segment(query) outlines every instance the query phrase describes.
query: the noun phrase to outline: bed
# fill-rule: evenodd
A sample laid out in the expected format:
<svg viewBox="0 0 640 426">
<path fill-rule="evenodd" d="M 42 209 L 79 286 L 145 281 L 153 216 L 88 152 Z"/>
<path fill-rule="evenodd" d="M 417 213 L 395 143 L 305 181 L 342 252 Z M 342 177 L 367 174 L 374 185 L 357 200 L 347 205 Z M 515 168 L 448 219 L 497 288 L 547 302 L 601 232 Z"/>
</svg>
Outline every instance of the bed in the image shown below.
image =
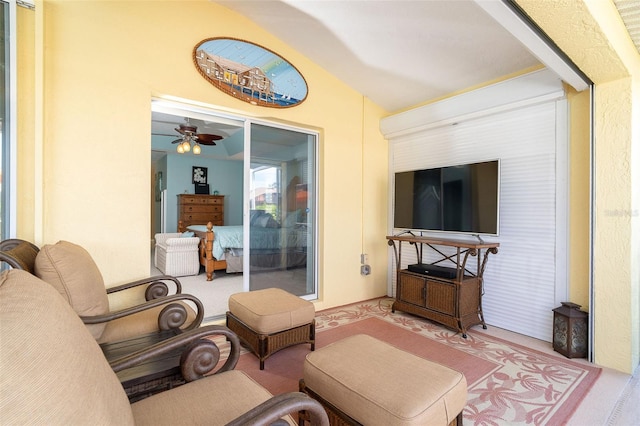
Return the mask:
<svg viewBox="0 0 640 426">
<path fill-rule="evenodd" d="M 252 211 L 250 217 L 250 263 L 252 271 L 263 270 L 286 269 L 306 266 L 307 250 L 307 226 L 298 222 L 299 212 L 290 212 L 281 225 L 270 214 L 262 211 Z M 179 232 L 192 232 L 200 239 L 199 252 L 200 264 L 204 266 L 208 281 L 212 279 L 215 270 L 224 270 L 228 273 L 234 273 L 243 272 L 243 259 L 244 251 L 243 226 L 213 226 L 210 222 L 206 225 L 198 224 L 186 224 L 179 222 Z"/>
</svg>

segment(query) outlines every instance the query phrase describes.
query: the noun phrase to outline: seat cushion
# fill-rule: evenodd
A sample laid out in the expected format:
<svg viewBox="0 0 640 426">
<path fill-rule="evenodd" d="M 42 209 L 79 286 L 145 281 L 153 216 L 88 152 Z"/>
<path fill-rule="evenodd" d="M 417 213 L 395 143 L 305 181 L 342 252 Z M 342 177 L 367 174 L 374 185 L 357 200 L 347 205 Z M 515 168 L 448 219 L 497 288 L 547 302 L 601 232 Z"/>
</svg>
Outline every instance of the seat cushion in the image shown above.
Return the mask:
<svg viewBox="0 0 640 426">
<path fill-rule="evenodd" d="M 126 394 L 95 340 L 69 305 L 52 287 L 29 273 L 19 270 L 10 270 L 0 274 L 0 334 L 2 343 L 0 347 L 0 425 L 40 424 L 45 425 L 133 425 L 132 413 Z"/>
<path fill-rule="evenodd" d="M 262 290 L 232 294 L 228 300 L 229 311 L 257 333 L 264 334 L 269 334 L 311 323 L 315 316 L 315 309 L 312 303 L 278 288 L 271 288 Z"/>
<path fill-rule="evenodd" d="M 466 380 L 463 374 L 441 365 L 421 358 L 367 335 L 360 334 L 346 338 L 308 354 L 304 362 L 303 375 L 306 386 L 326 400 L 362 424 L 409 425 L 448 425 L 462 410 L 466 404 L 467 390 Z"/>
<path fill-rule="evenodd" d="M 132 404 L 132 408 L 136 425 L 194 425 L 213 424 L 210 419 L 215 419 L 215 424 L 226 424 L 241 415 L 270 398 L 271 394 L 247 375 L 239 370 L 231 370 L 195 381 L 168 391 L 157 394 Z M 291 417 L 287 417 L 289 424 L 296 425 Z M 175 408 L 177 407 L 189 407 L 188 411 Z"/>
<path fill-rule="evenodd" d="M 54 287 L 72 307 L 79 316 L 88 316 L 103 315 L 109 313 L 109 303 L 103 278 L 96 264 L 88 252 L 80 246 L 66 241 L 60 241 L 56 244 L 43 246 L 36 257 L 35 264 L 35 275 Z M 105 324 L 86 325 L 95 338 L 99 339 L 105 329 Z"/>
</svg>

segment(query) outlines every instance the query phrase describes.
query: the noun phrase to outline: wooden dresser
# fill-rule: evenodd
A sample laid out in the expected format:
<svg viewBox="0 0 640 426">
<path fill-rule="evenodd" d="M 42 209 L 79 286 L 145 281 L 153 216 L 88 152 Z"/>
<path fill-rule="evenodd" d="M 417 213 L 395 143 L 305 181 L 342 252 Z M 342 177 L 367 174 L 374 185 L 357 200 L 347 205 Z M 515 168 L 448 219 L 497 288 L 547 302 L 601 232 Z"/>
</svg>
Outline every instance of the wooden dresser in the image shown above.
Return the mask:
<svg viewBox="0 0 640 426">
<path fill-rule="evenodd" d="M 224 226 L 224 196 L 220 195 L 178 194 L 178 229 L 183 232 L 188 225 L 206 225 L 209 221 L 215 226 Z"/>
</svg>

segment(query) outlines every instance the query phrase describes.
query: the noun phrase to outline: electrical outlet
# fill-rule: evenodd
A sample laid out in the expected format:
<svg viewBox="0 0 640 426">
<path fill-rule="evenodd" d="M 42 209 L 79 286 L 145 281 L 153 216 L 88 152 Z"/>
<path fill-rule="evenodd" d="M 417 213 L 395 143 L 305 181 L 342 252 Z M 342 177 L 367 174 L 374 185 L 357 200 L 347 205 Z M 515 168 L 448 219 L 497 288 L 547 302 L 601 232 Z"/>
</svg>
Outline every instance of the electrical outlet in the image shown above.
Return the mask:
<svg viewBox="0 0 640 426">
<path fill-rule="evenodd" d="M 365 275 L 365 276 L 370 274 L 371 273 L 371 269 L 370 265 L 366 264 L 363 264 L 361 267 L 361 275 Z"/>
</svg>

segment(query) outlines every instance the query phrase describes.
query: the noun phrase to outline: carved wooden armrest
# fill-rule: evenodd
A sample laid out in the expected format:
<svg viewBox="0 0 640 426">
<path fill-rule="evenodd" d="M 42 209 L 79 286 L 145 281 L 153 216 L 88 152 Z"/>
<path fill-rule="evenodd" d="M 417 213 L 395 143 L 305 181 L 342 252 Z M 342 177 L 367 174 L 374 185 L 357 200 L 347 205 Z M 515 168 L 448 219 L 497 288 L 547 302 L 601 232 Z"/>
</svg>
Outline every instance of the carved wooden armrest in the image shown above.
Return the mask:
<svg viewBox="0 0 640 426">
<path fill-rule="evenodd" d="M 278 421 L 284 416 L 304 411 L 310 416 L 311 425 L 329 426 L 329 422 L 328 417 L 326 412 L 319 402 L 300 392 L 291 392 L 275 396 L 261 404 L 232 421 L 227 424 L 227 426 L 242 426 L 274 424 L 280 424 Z"/>
<path fill-rule="evenodd" d="M 241 346 L 237 335 L 225 326 L 212 325 L 198 328 L 169 338 L 146 348 L 117 359 L 109 360 L 110 365 L 116 373 L 122 370 L 133 367 L 162 355 L 183 348 L 180 364 L 182 374 L 186 381 L 191 381 L 199 379 L 209 374 L 216 374 L 234 369 L 239 359 Z M 215 342 L 209 338 L 223 335 L 230 345 L 228 358 L 222 366 L 214 371 L 220 359 L 220 350 Z"/>
<path fill-rule="evenodd" d="M 168 275 L 159 275 L 157 276 L 149 277 L 112 287 L 107 289 L 107 294 L 110 294 L 144 285 L 149 285 L 145 291 L 145 300 L 151 300 L 160 297 L 166 297 L 169 293 L 169 287 L 165 281 L 169 281 L 173 282 L 176 288 L 176 294 L 181 294 L 182 288 L 180 281 L 176 277 Z"/>
<path fill-rule="evenodd" d="M 174 295 L 153 299 L 141 304 L 116 311 L 107 314 L 94 316 L 80 316 L 85 324 L 98 324 L 110 321 L 140 312 L 159 306 L 166 305 L 159 314 L 158 321 L 159 328 L 162 330 L 167 330 L 180 327 L 185 324 L 187 317 L 187 311 L 183 305 L 177 302 L 191 301 L 196 307 L 196 317 L 194 321 L 185 328 L 185 330 L 190 330 L 198 327 L 201 323 L 204 316 L 204 308 L 201 301 L 194 296 L 187 294 L 178 294 Z"/>
</svg>

